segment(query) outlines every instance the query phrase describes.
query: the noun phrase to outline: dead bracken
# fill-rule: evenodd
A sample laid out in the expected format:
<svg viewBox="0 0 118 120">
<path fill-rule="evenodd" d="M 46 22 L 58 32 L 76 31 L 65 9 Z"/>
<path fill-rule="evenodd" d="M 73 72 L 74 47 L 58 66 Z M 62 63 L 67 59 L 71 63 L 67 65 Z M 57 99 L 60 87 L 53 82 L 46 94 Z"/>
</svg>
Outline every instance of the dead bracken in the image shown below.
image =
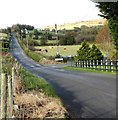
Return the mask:
<svg viewBox="0 0 118 120">
<path fill-rule="evenodd" d="M 13 117 L 16 118 L 66 118 L 68 116 L 68 112 L 66 110 L 63 106 L 60 99 L 58 98 L 50 97 L 41 92 L 33 91 L 24 92 L 24 90 L 19 93 L 18 91 L 18 89 L 19 91 L 18 86 L 22 86 L 20 85 L 16 85 L 15 83 L 15 86 L 17 86 L 17 90 L 15 90 L 14 103 L 14 108 Z M 19 84 L 19 82 L 15 82 L 17 83 Z"/>
</svg>

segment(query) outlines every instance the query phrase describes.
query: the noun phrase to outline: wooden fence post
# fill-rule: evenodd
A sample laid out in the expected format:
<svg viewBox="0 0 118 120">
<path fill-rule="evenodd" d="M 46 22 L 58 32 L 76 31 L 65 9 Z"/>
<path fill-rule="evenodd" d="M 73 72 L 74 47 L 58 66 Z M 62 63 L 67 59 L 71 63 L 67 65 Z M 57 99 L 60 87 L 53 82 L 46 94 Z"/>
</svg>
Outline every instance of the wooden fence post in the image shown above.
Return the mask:
<svg viewBox="0 0 118 120">
<path fill-rule="evenodd" d="M 103 60 L 101 60 L 100 70 L 103 71 Z"/>
<path fill-rule="evenodd" d="M 86 67 L 88 68 L 88 59 L 87 61 L 86 65 L 87 63 Z"/>
<path fill-rule="evenodd" d="M 112 73 L 114 68 L 113 67 L 113 61 L 111 59 L 111 71 Z"/>
<path fill-rule="evenodd" d="M 96 60 L 96 70 L 98 70 L 98 60 Z"/>
<path fill-rule="evenodd" d="M 118 60 L 116 60 L 116 74 L 118 71 Z"/>
<path fill-rule="evenodd" d="M 13 104 L 13 100 L 12 89 L 12 85 L 11 76 L 9 74 L 8 79 L 8 118 L 12 118 Z"/>
<path fill-rule="evenodd" d="M 111 61 L 113 60 L 110 60 L 110 65 L 109 70 L 111 73 Z"/>
<path fill-rule="evenodd" d="M 91 69 L 93 69 L 93 60 L 91 60 Z"/>
<path fill-rule="evenodd" d="M 12 93 L 14 96 L 14 91 L 15 87 L 14 89 L 15 79 L 15 69 L 16 68 L 12 67 Z"/>
<path fill-rule="evenodd" d="M 7 103 L 6 96 L 6 78 L 5 74 L 1 74 L 1 112 L 0 110 L 1 114 L 1 119 L 5 119 L 6 117 L 6 103 L 7 105 L 6 101 Z"/>
<path fill-rule="evenodd" d="M 78 67 L 80 67 L 80 61 L 78 61 Z"/>
<path fill-rule="evenodd" d="M 82 68 L 84 68 L 84 60 L 82 60 Z"/>
<path fill-rule="evenodd" d="M 95 70 L 95 60 L 93 60 L 93 70 Z"/>
</svg>

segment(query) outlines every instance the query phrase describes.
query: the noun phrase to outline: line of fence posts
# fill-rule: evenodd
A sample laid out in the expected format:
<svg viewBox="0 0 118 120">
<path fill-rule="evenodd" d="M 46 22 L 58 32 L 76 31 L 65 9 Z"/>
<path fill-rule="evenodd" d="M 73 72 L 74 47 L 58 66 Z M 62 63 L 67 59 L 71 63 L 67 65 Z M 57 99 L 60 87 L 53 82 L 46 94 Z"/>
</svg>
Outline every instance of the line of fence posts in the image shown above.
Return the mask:
<svg viewBox="0 0 118 120">
<path fill-rule="evenodd" d="M 73 63 L 75 64 L 70 66 L 73 66 L 81 68 L 85 68 L 95 70 L 97 70 L 109 72 L 115 72 L 116 71 L 117 73 L 118 69 L 118 60 L 89 60 L 83 61 L 77 60 Z"/>
<path fill-rule="evenodd" d="M 14 99 L 13 99 L 15 87 L 14 88 L 15 84 L 15 81 L 16 73 L 18 73 L 18 68 L 19 68 L 21 67 L 19 63 L 17 61 L 14 65 L 14 67 L 12 67 L 12 73 L 13 74 L 9 75 L 6 73 L 2 73 L 1 76 L 1 97 L 0 101 L 1 99 L 1 103 L 0 108 L 1 106 L 0 113 L 0 119 L 11 118 L 13 117 L 13 107 Z"/>
</svg>

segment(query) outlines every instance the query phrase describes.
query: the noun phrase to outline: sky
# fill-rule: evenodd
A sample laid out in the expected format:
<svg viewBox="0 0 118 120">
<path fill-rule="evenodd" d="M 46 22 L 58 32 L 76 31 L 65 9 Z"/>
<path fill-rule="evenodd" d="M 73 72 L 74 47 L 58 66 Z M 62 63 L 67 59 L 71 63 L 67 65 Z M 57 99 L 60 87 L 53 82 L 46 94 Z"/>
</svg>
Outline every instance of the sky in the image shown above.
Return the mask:
<svg viewBox="0 0 118 120">
<path fill-rule="evenodd" d="M 99 15 L 98 17 L 99 10 L 91 0 L 0 0 L 0 28 L 6 28 L 7 26 L 11 26 L 18 23 L 20 24 L 24 24 L 31 25 L 37 28 L 40 28 L 48 25 L 61 24 L 74 22 L 81 21 L 91 20 L 100 19 Z"/>
</svg>

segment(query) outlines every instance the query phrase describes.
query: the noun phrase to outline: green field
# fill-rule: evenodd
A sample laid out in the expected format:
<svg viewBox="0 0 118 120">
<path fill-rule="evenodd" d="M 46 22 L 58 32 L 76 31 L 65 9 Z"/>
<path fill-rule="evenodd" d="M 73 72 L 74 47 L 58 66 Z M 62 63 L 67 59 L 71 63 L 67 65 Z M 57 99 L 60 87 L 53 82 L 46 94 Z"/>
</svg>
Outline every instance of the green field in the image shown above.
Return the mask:
<svg viewBox="0 0 118 120">
<path fill-rule="evenodd" d="M 0 36 L 7 37 L 7 34 L 5 33 L 0 33 Z"/>
<path fill-rule="evenodd" d="M 71 56 L 69 55 L 75 56 L 77 53 L 77 51 L 81 45 L 69 45 L 65 46 L 59 46 L 59 54 L 65 56 Z M 39 49 L 41 49 L 40 53 L 41 51 L 41 53 L 46 55 L 47 56 L 55 56 L 56 54 L 57 47 L 55 46 L 38 46 L 34 48 Z M 45 52 L 45 49 L 49 50 L 47 51 L 49 52 Z"/>
</svg>

